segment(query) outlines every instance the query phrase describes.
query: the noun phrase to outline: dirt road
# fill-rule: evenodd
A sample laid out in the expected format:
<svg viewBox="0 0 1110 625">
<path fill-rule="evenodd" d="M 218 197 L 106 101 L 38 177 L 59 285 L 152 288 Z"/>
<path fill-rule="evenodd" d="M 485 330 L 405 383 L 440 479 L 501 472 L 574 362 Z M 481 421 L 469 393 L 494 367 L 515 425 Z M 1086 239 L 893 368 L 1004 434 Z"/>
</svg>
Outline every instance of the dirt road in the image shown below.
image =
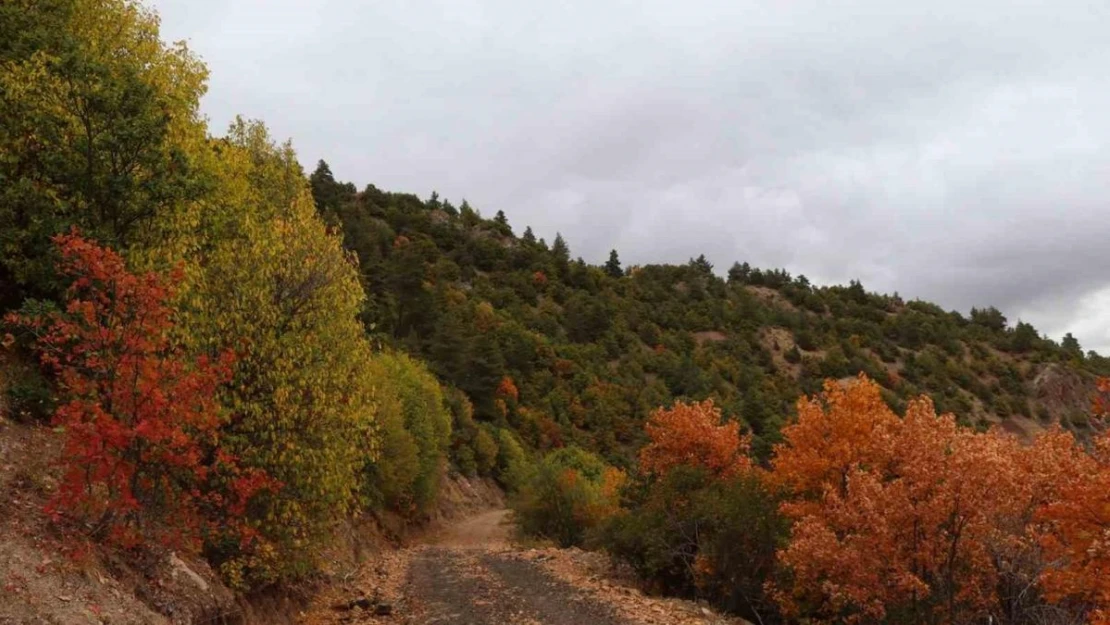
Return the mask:
<svg viewBox="0 0 1110 625">
<path fill-rule="evenodd" d="M 424 625 L 704 625 L 732 622 L 690 602 L 645 597 L 628 582 L 613 579 L 605 557 L 576 550 L 540 549 L 517 549 L 510 540 L 509 511 L 495 510 L 467 518 L 428 538 L 423 545 L 382 555 L 381 559 L 365 569 L 355 582 L 328 597 L 320 608 L 306 615 L 301 624 L 348 623 Z M 363 598 L 369 601 L 361 607 L 353 605 Z"/>
<path fill-rule="evenodd" d="M 511 524 L 508 510 L 491 510 L 463 520 L 429 537 L 426 542 L 440 547 L 455 548 L 485 548 L 492 549 L 508 547 Z"/>
</svg>

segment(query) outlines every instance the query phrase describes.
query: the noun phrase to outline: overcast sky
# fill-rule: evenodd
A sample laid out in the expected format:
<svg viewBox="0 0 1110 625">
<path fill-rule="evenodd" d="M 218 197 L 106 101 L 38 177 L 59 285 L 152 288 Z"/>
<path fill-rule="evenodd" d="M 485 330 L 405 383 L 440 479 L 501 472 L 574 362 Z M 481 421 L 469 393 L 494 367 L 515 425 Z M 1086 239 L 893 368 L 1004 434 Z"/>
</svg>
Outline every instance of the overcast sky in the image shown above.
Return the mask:
<svg viewBox="0 0 1110 625">
<path fill-rule="evenodd" d="M 1086 348 L 1110 351 L 1110 4 L 1102 0 L 932 0 L 928 2 L 780 0 L 578 0 L 551 2 L 459 0 L 155 0 L 167 40 L 186 39 L 211 67 L 210 89 L 203 107 L 217 133 L 238 113 L 265 120 L 278 138 L 291 138 L 307 168 L 325 158 L 339 179 L 427 196 L 433 189 L 456 203 L 465 198 L 487 216 L 503 209 L 518 233 L 527 225 L 549 240 L 562 231 L 575 254 L 599 263 L 613 247 L 626 263 L 682 262 L 703 252 L 722 271 L 736 260 L 803 273 L 820 284 L 860 279 L 868 289 L 933 300 L 950 309 L 996 305 L 1014 322 L 1021 317 L 1056 339 L 1071 330 Z"/>
</svg>

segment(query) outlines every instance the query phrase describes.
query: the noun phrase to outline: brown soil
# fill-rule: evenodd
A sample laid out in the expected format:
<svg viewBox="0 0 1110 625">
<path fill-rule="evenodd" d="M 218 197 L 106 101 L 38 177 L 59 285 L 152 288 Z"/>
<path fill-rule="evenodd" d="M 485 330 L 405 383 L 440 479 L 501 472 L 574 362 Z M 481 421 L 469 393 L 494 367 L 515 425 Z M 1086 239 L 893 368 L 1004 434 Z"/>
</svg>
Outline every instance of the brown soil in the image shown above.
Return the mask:
<svg viewBox="0 0 1110 625">
<path fill-rule="evenodd" d="M 127 557 L 76 538 L 63 537 L 44 512 L 44 506 L 57 485 L 55 460 L 60 453 L 60 435 L 45 426 L 14 423 L 0 415 L 0 624 L 130 624 L 202 622 L 230 609 L 234 598 L 208 566 L 197 558 L 162 551 L 131 554 Z"/>
<path fill-rule="evenodd" d="M 743 288 L 749 293 L 765 303 L 793 312 L 797 311 L 797 308 L 777 290 L 772 288 L 752 285 L 747 285 Z"/>
</svg>

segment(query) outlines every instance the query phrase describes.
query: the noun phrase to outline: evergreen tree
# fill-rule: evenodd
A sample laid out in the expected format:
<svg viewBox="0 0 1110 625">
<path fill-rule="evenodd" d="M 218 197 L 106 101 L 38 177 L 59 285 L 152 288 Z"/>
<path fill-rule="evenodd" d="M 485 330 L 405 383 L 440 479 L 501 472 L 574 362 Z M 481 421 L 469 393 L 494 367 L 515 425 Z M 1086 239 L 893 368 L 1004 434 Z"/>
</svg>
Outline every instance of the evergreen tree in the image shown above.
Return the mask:
<svg viewBox="0 0 1110 625">
<path fill-rule="evenodd" d="M 1069 332 L 1064 337 L 1061 343 L 1061 347 L 1073 358 L 1083 358 L 1083 353 L 1080 345 L 1077 339 Z"/>
<path fill-rule="evenodd" d="M 1000 331 L 1004 330 L 1007 322 L 1006 318 L 996 307 L 990 307 L 983 309 L 979 309 L 973 307 L 970 312 L 970 319 L 973 324 L 979 325 L 995 331 Z"/>
<path fill-rule="evenodd" d="M 746 284 L 749 280 L 752 270 L 750 266 L 747 262 L 741 263 L 737 262 L 732 265 L 728 272 L 728 282 L 731 284 Z"/>
<path fill-rule="evenodd" d="M 1030 324 L 1019 321 L 1014 331 L 1011 345 L 1013 351 L 1020 352 L 1025 352 L 1031 349 L 1035 341 L 1039 338 L 1036 329 Z"/>
<path fill-rule="evenodd" d="M 618 255 L 617 251 L 614 248 L 610 253 L 608 261 L 605 264 L 605 270 L 608 275 L 615 278 L 619 278 L 624 275 Z"/>
<path fill-rule="evenodd" d="M 481 221 L 480 215 L 470 206 L 468 202 L 464 199 L 459 209 L 460 216 L 463 224 L 466 228 L 473 228 L 479 225 Z"/>
<path fill-rule="evenodd" d="M 493 222 L 497 227 L 498 231 L 504 236 L 512 236 L 513 232 L 505 214 L 502 210 L 498 210 L 495 215 Z"/>
<path fill-rule="evenodd" d="M 568 272 L 570 259 L 570 251 L 567 244 L 561 235 L 561 233 L 557 233 L 555 240 L 551 248 L 552 255 L 554 256 L 557 268 L 562 276 L 566 276 Z"/>
<path fill-rule="evenodd" d="M 713 266 L 707 259 L 704 254 L 700 254 L 696 259 L 690 259 L 690 266 L 703 273 L 708 274 L 712 273 Z"/>
</svg>

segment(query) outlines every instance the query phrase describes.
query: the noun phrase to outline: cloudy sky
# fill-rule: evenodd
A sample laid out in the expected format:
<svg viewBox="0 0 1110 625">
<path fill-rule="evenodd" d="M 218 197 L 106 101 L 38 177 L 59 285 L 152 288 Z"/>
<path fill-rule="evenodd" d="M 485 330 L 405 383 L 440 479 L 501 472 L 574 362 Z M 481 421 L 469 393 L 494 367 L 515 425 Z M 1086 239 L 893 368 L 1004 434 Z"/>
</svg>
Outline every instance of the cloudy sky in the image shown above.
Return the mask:
<svg viewBox="0 0 1110 625">
<path fill-rule="evenodd" d="M 1110 4 L 1100 0 L 935 0 L 924 2 L 793 0 L 576 0 L 542 3 L 513 0 L 155 0 L 167 40 L 187 39 L 213 72 L 204 109 L 218 131 L 237 113 L 265 120 L 278 137 L 291 137 L 306 167 L 323 157 L 339 179 L 427 196 L 433 189 L 456 203 L 464 197 L 487 216 L 502 208 L 518 232 L 530 223 L 540 237 L 563 232 L 576 255 L 598 263 L 615 247 L 626 263 L 683 261 L 702 252 L 723 271 L 736 259 L 804 274 L 821 284 L 858 278 L 870 289 L 933 300 L 950 309 L 997 305 L 1013 320 L 1024 318 L 1055 339 L 1072 330 L 1086 347 L 1110 353 L 1110 17 Z"/>
</svg>

